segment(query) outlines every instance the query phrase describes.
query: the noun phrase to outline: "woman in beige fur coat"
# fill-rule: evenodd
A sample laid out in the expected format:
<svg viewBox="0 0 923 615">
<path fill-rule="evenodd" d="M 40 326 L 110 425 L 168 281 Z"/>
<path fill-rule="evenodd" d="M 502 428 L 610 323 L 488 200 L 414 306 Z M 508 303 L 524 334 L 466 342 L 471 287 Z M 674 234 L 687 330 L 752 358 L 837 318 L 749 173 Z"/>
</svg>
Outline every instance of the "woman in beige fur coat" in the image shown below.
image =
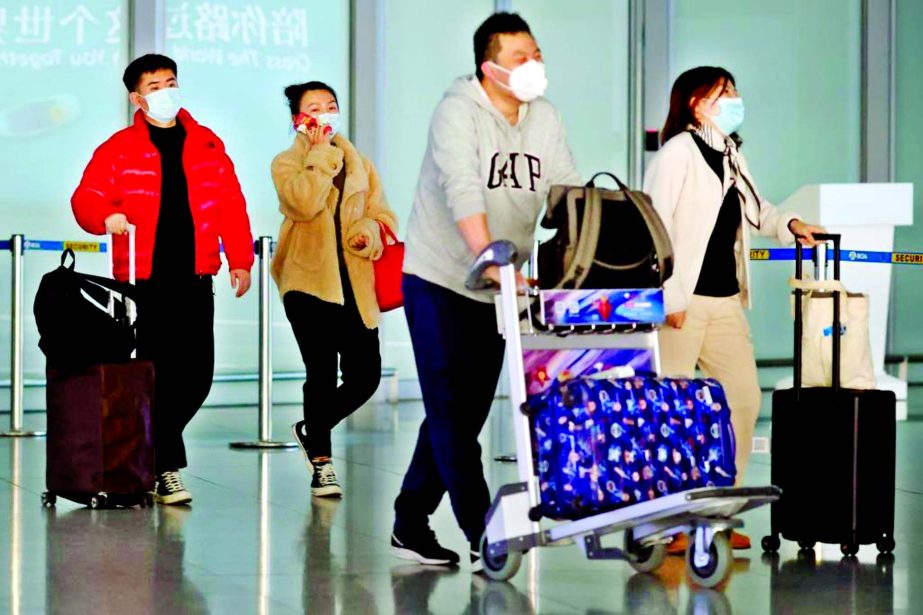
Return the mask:
<svg viewBox="0 0 923 615">
<path fill-rule="evenodd" d="M 271 270 L 306 366 L 307 378 L 304 388 L 304 420 L 295 423 L 293 431 L 313 472 L 312 494 L 321 497 L 340 497 L 342 493 L 332 465 L 331 429 L 369 400 L 380 383 L 381 365 L 378 330 L 380 314 L 375 295 L 373 262 L 380 257 L 384 248 L 381 225 L 397 231 L 396 217 L 386 204 L 378 174 L 370 161 L 359 153 L 347 138 L 338 132 L 339 112 L 335 90 L 322 82 L 312 82 L 290 86 L 285 90 L 296 131 L 294 144 L 272 161 L 272 176 L 284 218 Z M 337 387 L 339 355 L 342 384 Z"/>
</svg>

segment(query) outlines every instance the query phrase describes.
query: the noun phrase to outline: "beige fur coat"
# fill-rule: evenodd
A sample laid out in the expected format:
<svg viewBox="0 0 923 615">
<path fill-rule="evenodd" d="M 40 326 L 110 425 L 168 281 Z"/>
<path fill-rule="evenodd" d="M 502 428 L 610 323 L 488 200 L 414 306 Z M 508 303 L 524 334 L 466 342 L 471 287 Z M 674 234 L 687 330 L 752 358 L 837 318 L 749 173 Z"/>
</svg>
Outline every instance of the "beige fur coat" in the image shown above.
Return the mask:
<svg viewBox="0 0 923 615">
<path fill-rule="evenodd" d="M 342 242 L 348 274 L 363 322 L 370 329 L 378 326 L 380 314 L 375 295 L 373 262 L 381 256 L 383 249 L 379 222 L 397 232 L 396 217 L 386 203 L 378 174 L 372 163 L 358 152 L 349 140 L 341 135 L 335 136 L 331 144 L 312 145 L 305 135 L 298 133 L 292 146 L 273 159 L 271 171 L 284 219 L 272 263 L 272 275 L 282 296 L 291 291 L 300 291 L 331 303 L 344 304 L 344 295 L 339 270 L 334 216 L 339 196 L 334 180 L 345 163 L 346 172 L 341 209 Z M 360 237 L 365 239 L 365 248 L 356 247 Z"/>
</svg>

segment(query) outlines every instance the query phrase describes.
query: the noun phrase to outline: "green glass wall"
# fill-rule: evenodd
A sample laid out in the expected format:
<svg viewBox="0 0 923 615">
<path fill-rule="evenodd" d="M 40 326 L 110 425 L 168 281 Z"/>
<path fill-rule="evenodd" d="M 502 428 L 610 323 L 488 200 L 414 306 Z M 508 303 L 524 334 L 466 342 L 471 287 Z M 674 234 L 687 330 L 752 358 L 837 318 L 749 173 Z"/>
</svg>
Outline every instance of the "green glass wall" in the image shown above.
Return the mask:
<svg viewBox="0 0 923 615">
<path fill-rule="evenodd" d="M 894 244 L 897 250 L 923 252 L 923 118 L 920 113 L 920 102 L 923 98 L 923 75 L 920 68 L 920 60 L 923 56 L 923 40 L 919 34 L 923 25 L 923 3 L 913 0 L 898 0 L 897 4 L 896 129 L 896 180 L 915 183 L 914 226 L 898 228 Z M 923 302 L 923 270 L 919 267 L 895 267 L 894 276 L 892 342 L 892 348 L 895 353 L 923 354 L 923 320 L 919 307 Z M 923 375 L 923 370 L 918 366 L 910 380 L 919 380 Z"/>
<path fill-rule="evenodd" d="M 721 65 L 733 72 L 748 112 L 742 131 L 744 146 L 754 177 L 765 198 L 778 204 L 804 184 L 859 181 L 861 12 L 861 0 L 772 0 L 674 0 L 671 49 L 671 68 L 674 78 L 684 70 L 699 65 Z M 790 314 L 785 280 L 791 275 L 791 263 L 753 263 L 754 305 L 750 317 L 757 357 L 792 357 Z"/>
</svg>

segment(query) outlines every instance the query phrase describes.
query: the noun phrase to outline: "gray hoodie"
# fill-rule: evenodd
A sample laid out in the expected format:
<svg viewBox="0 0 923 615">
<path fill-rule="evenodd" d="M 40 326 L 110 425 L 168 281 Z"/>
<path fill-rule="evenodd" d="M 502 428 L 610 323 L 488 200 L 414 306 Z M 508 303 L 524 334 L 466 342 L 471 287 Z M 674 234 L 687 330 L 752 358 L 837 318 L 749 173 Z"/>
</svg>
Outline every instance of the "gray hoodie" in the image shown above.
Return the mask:
<svg viewBox="0 0 923 615">
<path fill-rule="evenodd" d="M 560 115 L 548 100 L 540 98 L 521 106 L 519 123 L 513 127 L 492 104 L 476 78 L 466 77 L 455 81 L 436 109 L 431 122 L 426 153 L 423 161 L 407 232 L 404 271 L 460 294 L 484 302 L 493 301 L 489 294 L 468 292 L 464 286 L 466 276 L 476 257 L 469 249 L 456 225 L 458 220 L 486 212 L 492 240 L 506 239 L 514 242 L 524 255 L 531 252 L 536 224 L 551 185 L 580 183 L 580 177 L 575 168 Z"/>
</svg>

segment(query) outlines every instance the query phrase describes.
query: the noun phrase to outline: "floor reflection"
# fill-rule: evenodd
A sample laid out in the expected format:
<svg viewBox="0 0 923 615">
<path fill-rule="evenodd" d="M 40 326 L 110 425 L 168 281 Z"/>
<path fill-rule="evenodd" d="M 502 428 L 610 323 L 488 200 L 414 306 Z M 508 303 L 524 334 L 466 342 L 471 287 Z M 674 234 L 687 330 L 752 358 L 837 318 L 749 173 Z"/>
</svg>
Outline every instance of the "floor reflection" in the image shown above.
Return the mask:
<svg viewBox="0 0 923 615">
<path fill-rule="evenodd" d="M 735 558 L 729 578 L 716 589 L 704 589 L 691 584 L 687 578 L 685 557 L 668 557 L 660 568 L 653 574 L 636 573 L 627 580 L 624 595 L 624 609 L 616 612 L 642 615 L 654 615 L 684 613 L 699 615 L 714 614 L 719 615 L 729 614 L 733 612 L 725 591 L 734 583 L 734 577 L 747 571 L 751 561 L 747 558 Z M 685 601 L 685 610 L 681 607 Z M 601 612 L 597 611 L 592 614 L 597 615 Z"/>
<path fill-rule="evenodd" d="M 78 509 L 63 513 L 51 509 L 46 516 L 46 570 L 47 586 L 45 608 L 48 613 L 181 613 L 202 614 L 209 612 L 205 598 L 184 571 L 184 549 L 183 525 L 191 510 L 187 507 L 159 507 L 145 510 L 99 510 Z"/>
<path fill-rule="evenodd" d="M 355 613 L 365 615 L 373 615 L 379 612 L 372 594 L 366 584 L 369 580 L 367 576 L 347 572 L 334 553 L 331 537 L 334 519 L 341 505 L 341 500 L 328 498 L 311 498 L 311 513 L 306 522 L 302 538 L 304 550 L 304 567 L 302 591 L 302 605 L 305 613 Z M 347 552 L 347 557 L 353 554 Z"/>
<path fill-rule="evenodd" d="M 390 569 L 391 586 L 395 613 L 409 613 L 427 615 L 440 612 L 439 608 L 430 605 L 430 601 L 441 580 L 461 574 L 458 570 L 439 566 L 424 566 L 413 564 L 400 564 Z"/>
<path fill-rule="evenodd" d="M 874 563 L 862 562 L 854 557 L 819 561 L 816 551 L 799 551 L 795 558 L 782 561 L 778 554 L 763 556 L 763 562 L 770 567 L 772 613 L 802 612 L 806 613 L 821 612 L 844 614 L 890 614 L 894 612 L 894 555 L 879 555 Z"/>
<path fill-rule="evenodd" d="M 479 575 L 473 575 L 471 582 L 470 602 L 467 610 L 462 612 L 468 615 L 498 615 L 511 613 L 532 614 L 535 610 L 529 598 L 510 583 L 491 581 Z"/>
</svg>

